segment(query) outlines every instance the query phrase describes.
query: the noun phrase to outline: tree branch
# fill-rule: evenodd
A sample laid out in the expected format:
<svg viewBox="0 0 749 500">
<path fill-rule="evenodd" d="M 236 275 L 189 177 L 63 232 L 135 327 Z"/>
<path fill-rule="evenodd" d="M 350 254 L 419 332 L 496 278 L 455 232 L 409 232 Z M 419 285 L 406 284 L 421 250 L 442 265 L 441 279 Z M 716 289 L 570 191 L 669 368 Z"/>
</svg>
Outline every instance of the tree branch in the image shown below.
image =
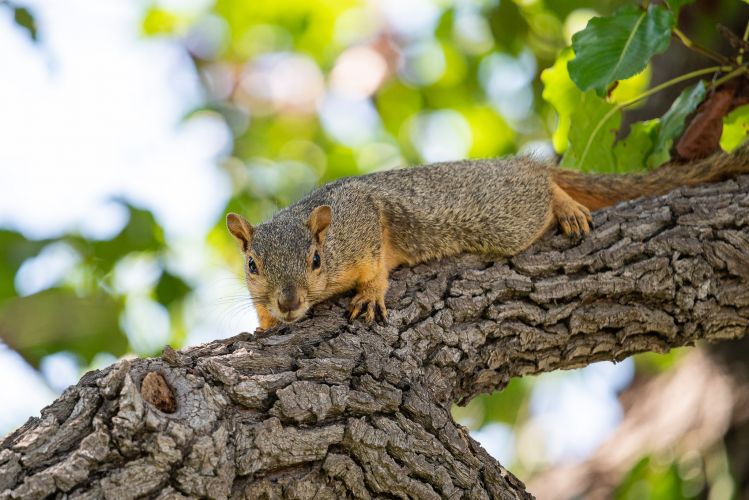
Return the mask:
<svg viewBox="0 0 749 500">
<path fill-rule="evenodd" d="M 346 297 L 317 306 L 309 319 L 255 336 L 246 334 L 177 352 L 167 348 L 161 359 L 123 360 L 108 369 L 88 374 L 51 406 L 4 440 L 0 453 L 0 489 L 3 498 L 37 498 L 60 492 L 76 498 L 182 497 L 295 498 L 385 497 L 452 498 L 528 498 L 523 484 L 493 459 L 450 416 L 450 403 L 467 401 L 479 393 L 501 389 L 513 377 L 627 357 L 635 353 L 742 336 L 749 325 L 749 176 L 733 181 L 678 190 L 664 197 L 630 202 L 594 214 L 595 231 L 578 245 L 552 233 L 518 257 L 493 262 L 471 255 L 395 271 L 388 296 L 390 323 L 369 326 L 345 321 Z"/>
</svg>

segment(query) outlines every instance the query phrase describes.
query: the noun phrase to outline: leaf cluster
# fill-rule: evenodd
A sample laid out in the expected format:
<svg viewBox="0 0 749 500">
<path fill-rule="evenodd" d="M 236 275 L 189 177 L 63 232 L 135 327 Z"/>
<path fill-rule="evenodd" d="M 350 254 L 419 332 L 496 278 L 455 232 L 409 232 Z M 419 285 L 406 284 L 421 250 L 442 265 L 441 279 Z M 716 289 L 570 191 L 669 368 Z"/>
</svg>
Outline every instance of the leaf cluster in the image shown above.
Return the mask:
<svg viewBox="0 0 749 500">
<path fill-rule="evenodd" d="M 729 73 L 720 83 L 747 73 L 739 55 L 734 63 L 688 39 L 677 27 L 680 9 L 692 0 L 673 0 L 660 4 L 626 5 L 609 16 L 592 18 L 584 29 L 573 36 L 571 48 L 561 52 L 554 65 L 541 74 L 544 85 L 543 96 L 559 113 L 559 125 L 554 134 L 554 149 L 563 154 L 562 165 L 586 170 L 623 172 L 656 167 L 671 160 L 675 142 L 684 132 L 688 119 L 717 84 L 700 80 L 684 89 L 665 114 L 658 118 L 632 124 L 626 137 L 621 129 L 623 109 L 663 89 L 697 77 Z M 674 38 L 680 39 L 687 47 L 712 57 L 724 64 L 686 74 L 626 99 L 617 99 L 617 87 L 640 78 L 655 56 L 664 52 Z M 726 119 L 721 146 L 730 149 L 739 145 L 746 136 L 745 121 L 741 118 L 746 113 L 740 109 Z"/>
</svg>

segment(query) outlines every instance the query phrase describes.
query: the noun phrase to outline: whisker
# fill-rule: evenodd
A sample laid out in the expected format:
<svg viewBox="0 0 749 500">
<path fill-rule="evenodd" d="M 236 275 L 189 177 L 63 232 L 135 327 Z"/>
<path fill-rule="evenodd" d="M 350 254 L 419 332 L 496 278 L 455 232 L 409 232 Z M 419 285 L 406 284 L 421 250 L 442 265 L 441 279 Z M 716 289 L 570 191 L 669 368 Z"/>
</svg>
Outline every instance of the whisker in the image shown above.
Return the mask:
<svg viewBox="0 0 749 500">
<path fill-rule="evenodd" d="M 248 303 L 235 304 L 220 312 L 217 319 L 218 324 L 220 328 L 228 330 L 234 330 L 238 328 L 235 325 L 239 313 L 246 311 L 251 308 L 251 303 L 247 302 Z"/>
<path fill-rule="evenodd" d="M 219 298 L 212 301 L 217 304 L 233 304 L 239 302 L 243 302 L 247 301 L 251 302 L 251 298 L 247 295 L 242 296 L 228 296 Z"/>
</svg>

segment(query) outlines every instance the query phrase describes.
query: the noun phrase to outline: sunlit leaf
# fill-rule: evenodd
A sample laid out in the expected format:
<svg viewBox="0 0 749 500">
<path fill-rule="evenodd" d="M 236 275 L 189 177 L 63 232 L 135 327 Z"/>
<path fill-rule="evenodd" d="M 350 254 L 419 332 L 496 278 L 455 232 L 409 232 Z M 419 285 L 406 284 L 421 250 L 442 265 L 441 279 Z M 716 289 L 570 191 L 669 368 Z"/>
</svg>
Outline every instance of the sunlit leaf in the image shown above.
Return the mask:
<svg viewBox="0 0 749 500">
<path fill-rule="evenodd" d="M 402 126 L 408 118 L 418 113 L 423 107 L 423 98 L 419 91 L 412 87 L 403 84 L 397 81 L 392 81 L 382 88 L 376 97 L 375 103 L 386 130 L 395 136 L 397 136 Z"/>
<path fill-rule="evenodd" d="M 575 34 L 572 41 L 576 56 L 568 65 L 571 78 L 581 90 L 595 89 L 599 94 L 603 94 L 611 83 L 633 76 L 643 70 L 653 55 L 665 51 L 669 44 L 672 30 L 675 20 L 673 13 L 659 5 L 650 5 L 646 11 L 634 5 L 624 7 L 611 16 L 592 18 L 584 30 Z"/>
<path fill-rule="evenodd" d="M 720 141 L 721 148 L 727 151 L 731 151 L 746 141 L 749 136 L 749 104 L 736 108 L 724 117 L 724 126 Z"/>
<path fill-rule="evenodd" d="M 654 353 L 643 353 L 634 357 L 636 365 L 637 372 L 651 375 L 655 375 L 664 372 L 673 368 L 690 353 L 690 349 L 685 347 L 673 349 L 664 354 Z"/>
<path fill-rule="evenodd" d="M 319 0 L 312 2 L 305 0 L 286 0 L 282 2 L 273 2 L 237 0 L 216 0 L 214 11 L 226 21 L 231 33 L 231 52 L 241 60 L 258 54 L 256 45 L 249 43 L 248 34 L 257 26 L 277 26 L 294 36 L 289 40 L 297 51 L 303 52 L 322 63 L 330 56 L 330 48 L 334 46 L 336 21 L 342 12 L 357 5 L 357 0 Z M 372 19 L 372 24 L 377 21 Z"/>
<path fill-rule="evenodd" d="M 614 498 L 625 500 L 637 498 L 678 499 L 684 498 L 682 490 L 682 479 L 679 474 L 677 464 L 673 462 L 664 464 L 648 456 L 641 459 L 624 477 L 614 492 Z"/>
<path fill-rule="evenodd" d="M 454 44 L 442 42 L 441 46 L 445 61 L 445 70 L 440 78 L 435 85 L 443 87 L 450 87 L 461 86 L 466 82 L 467 65 L 463 54 L 456 48 Z"/>
<path fill-rule="evenodd" d="M 468 108 L 459 109 L 471 127 L 472 143 L 469 157 L 484 158 L 503 155 L 512 152 L 515 145 L 516 136 L 515 132 L 491 106 L 473 106 Z"/>
<path fill-rule="evenodd" d="M 155 7 L 150 7 L 146 13 L 142 25 L 143 33 L 149 36 L 170 34 L 175 32 L 180 23 L 179 18 L 173 13 L 166 10 Z"/>
<path fill-rule="evenodd" d="M 615 89 L 610 93 L 609 100 L 615 103 L 623 103 L 640 96 L 649 86 L 651 78 L 651 66 L 649 63 L 644 70 L 629 78 L 618 81 Z M 634 109 L 639 106 L 643 105 L 647 101 L 643 100 L 636 104 L 628 106 L 628 110 Z"/>
<path fill-rule="evenodd" d="M 559 55 L 553 66 L 543 71 L 540 77 L 544 85 L 542 97 L 553 106 L 558 115 L 558 123 L 552 137 L 555 150 L 559 153 L 563 153 L 568 148 L 568 137 L 571 121 L 571 116 L 580 101 L 582 93 L 570 79 L 567 67 L 567 63 L 574 55 L 571 48 L 566 48 Z"/>
</svg>

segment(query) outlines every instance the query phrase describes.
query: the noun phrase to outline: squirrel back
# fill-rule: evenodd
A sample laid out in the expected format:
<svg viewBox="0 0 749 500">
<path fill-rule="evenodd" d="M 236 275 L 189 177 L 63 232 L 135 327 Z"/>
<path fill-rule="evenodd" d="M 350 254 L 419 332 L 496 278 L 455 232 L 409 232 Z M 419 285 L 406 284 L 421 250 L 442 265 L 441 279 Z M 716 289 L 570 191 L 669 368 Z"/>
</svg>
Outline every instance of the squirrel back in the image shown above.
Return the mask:
<svg viewBox="0 0 749 500">
<path fill-rule="evenodd" d="M 554 167 L 523 157 L 453 162 L 388 171 L 341 179 L 323 186 L 256 227 L 234 213 L 227 216 L 228 229 L 238 239 L 247 258 L 246 270 L 248 287 L 261 319 L 261 328 L 271 327 L 277 320 L 294 321 L 302 317 L 310 306 L 340 292 L 356 288 L 357 292 L 351 302 L 351 317 L 363 312 L 370 321 L 378 311 L 384 316 L 386 312 L 384 300 L 390 270 L 402 264 L 412 264 L 464 252 L 489 254 L 497 256 L 514 255 L 529 246 L 557 221 L 566 234 L 576 237 L 589 232 L 590 211 L 637 197 L 662 194 L 678 186 L 714 181 L 749 172 L 749 144 L 730 154 L 720 154 L 684 165 L 667 165 L 651 172 L 633 175 L 592 175 Z"/>
</svg>

